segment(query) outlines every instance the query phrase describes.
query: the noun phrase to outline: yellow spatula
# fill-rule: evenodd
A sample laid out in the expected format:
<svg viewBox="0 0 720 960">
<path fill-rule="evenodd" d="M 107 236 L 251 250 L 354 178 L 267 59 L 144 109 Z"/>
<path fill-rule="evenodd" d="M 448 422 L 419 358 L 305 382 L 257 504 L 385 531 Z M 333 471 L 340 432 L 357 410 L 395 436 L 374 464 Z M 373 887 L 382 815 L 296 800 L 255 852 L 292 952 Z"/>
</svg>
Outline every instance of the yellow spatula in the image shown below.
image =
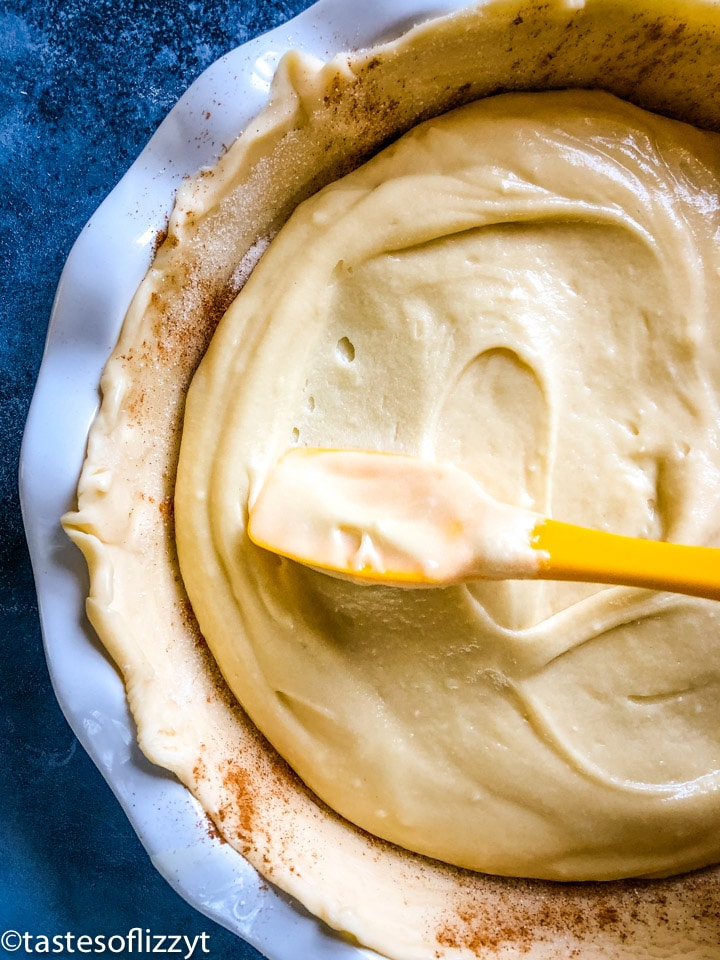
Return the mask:
<svg viewBox="0 0 720 960">
<path fill-rule="evenodd" d="M 468 473 L 451 464 L 398 454 L 296 447 L 286 452 L 271 470 L 250 509 L 248 533 L 252 541 L 263 548 L 334 575 L 371 583 L 410 587 L 437 587 L 479 579 L 552 579 L 635 586 L 720 599 L 720 549 L 638 539 L 564 523 L 491 499 Z"/>
</svg>

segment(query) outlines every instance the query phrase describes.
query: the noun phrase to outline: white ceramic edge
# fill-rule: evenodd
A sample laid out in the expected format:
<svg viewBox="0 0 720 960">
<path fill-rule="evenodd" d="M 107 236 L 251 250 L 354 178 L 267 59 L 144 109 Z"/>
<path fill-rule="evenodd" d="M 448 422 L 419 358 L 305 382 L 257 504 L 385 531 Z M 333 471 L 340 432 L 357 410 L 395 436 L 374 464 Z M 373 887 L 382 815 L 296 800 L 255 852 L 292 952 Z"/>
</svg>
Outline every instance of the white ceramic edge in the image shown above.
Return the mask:
<svg viewBox="0 0 720 960">
<path fill-rule="evenodd" d="M 93 215 L 71 250 L 56 293 L 43 359 L 25 429 L 19 471 L 21 505 L 36 584 L 44 645 L 54 692 L 72 729 L 111 787 L 158 870 L 180 895 L 201 912 L 248 941 L 272 960 L 358 960 L 376 955 L 342 941 L 282 893 L 267 885 L 233 849 L 210 837 L 202 810 L 191 794 L 170 775 L 149 763 L 140 753 L 119 676 L 84 617 L 87 576 L 84 560 L 59 527 L 60 516 L 73 505 L 89 427 L 97 409 L 99 375 L 115 342 L 129 302 L 149 263 L 154 240 L 169 214 L 177 186 L 184 176 L 212 163 L 265 102 L 273 70 L 283 52 L 297 47 L 324 60 L 341 50 L 363 47 L 397 35 L 414 23 L 458 8 L 456 0 L 321 0 L 294 19 L 228 53 L 204 72 L 175 106 L 126 175 Z"/>
</svg>

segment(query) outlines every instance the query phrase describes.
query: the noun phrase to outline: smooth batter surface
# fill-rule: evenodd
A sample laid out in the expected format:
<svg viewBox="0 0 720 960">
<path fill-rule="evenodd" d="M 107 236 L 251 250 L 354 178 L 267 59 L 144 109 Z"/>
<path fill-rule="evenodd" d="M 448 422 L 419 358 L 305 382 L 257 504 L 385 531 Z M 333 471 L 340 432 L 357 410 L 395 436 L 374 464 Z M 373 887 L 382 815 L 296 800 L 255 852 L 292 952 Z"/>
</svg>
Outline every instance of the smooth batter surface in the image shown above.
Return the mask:
<svg viewBox="0 0 720 960">
<path fill-rule="evenodd" d="M 269 468 L 289 445 L 379 449 L 450 460 L 474 475 L 493 496 L 561 519 L 632 535 L 710 544 L 718 537 L 720 352 L 717 336 L 720 140 L 640 111 L 604 93 L 574 91 L 490 97 L 420 126 L 370 162 L 304 204 L 275 239 L 216 333 L 188 397 L 176 496 L 177 537 L 183 575 L 204 635 L 232 690 L 258 726 L 308 785 L 335 810 L 372 833 L 423 854 L 484 872 L 565 880 L 673 873 L 720 858 L 720 654 L 716 604 L 661 594 L 580 585 L 506 582 L 418 592 L 345 583 L 260 551 L 245 536 L 246 511 Z"/>
</svg>

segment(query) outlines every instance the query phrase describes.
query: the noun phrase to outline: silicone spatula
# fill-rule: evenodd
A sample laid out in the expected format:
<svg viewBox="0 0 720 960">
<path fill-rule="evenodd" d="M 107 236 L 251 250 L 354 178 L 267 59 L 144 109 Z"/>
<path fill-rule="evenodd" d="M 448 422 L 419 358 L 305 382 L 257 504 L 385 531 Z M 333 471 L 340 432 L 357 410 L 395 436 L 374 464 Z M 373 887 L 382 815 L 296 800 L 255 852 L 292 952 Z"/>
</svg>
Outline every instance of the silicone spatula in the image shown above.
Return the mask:
<svg viewBox="0 0 720 960">
<path fill-rule="evenodd" d="M 415 588 L 447 586 L 472 580 L 531 579 L 565 580 L 633 586 L 720 599 L 720 549 L 635 538 L 562 522 L 491 498 L 471 475 L 452 464 L 397 453 L 293 447 L 271 468 L 249 510 L 248 535 L 256 545 L 333 575 L 363 582 Z"/>
</svg>

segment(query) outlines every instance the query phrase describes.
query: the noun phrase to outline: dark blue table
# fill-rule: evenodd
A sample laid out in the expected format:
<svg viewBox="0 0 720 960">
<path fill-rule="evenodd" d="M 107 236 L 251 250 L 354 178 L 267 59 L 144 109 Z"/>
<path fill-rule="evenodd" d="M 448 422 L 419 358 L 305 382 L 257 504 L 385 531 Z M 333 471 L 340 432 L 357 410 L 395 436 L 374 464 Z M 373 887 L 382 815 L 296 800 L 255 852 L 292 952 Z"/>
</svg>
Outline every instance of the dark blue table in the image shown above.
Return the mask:
<svg viewBox="0 0 720 960">
<path fill-rule="evenodd" d="M 0 0 L 0 433 L 0 481 L 2 501 L 0 548 L 0 942 L 6 929 L 37 936 L 123 934 L 134 927 L 193 937 L 204 932 L 210 958 L 256 959 L 261 955 L 184 903 L 157 874 L 104 781 L 76 741 L 54 700 L 44 660 L 32 576 L 21 522 L 16 481 L 22 430 L 40 360 L 54 293 L 67 253 L 83 224 L 129 166 L 178 97 L 203 69 L 226 51 L 284 21 L 311 4 L 303 0 Z"/>
</svg>

